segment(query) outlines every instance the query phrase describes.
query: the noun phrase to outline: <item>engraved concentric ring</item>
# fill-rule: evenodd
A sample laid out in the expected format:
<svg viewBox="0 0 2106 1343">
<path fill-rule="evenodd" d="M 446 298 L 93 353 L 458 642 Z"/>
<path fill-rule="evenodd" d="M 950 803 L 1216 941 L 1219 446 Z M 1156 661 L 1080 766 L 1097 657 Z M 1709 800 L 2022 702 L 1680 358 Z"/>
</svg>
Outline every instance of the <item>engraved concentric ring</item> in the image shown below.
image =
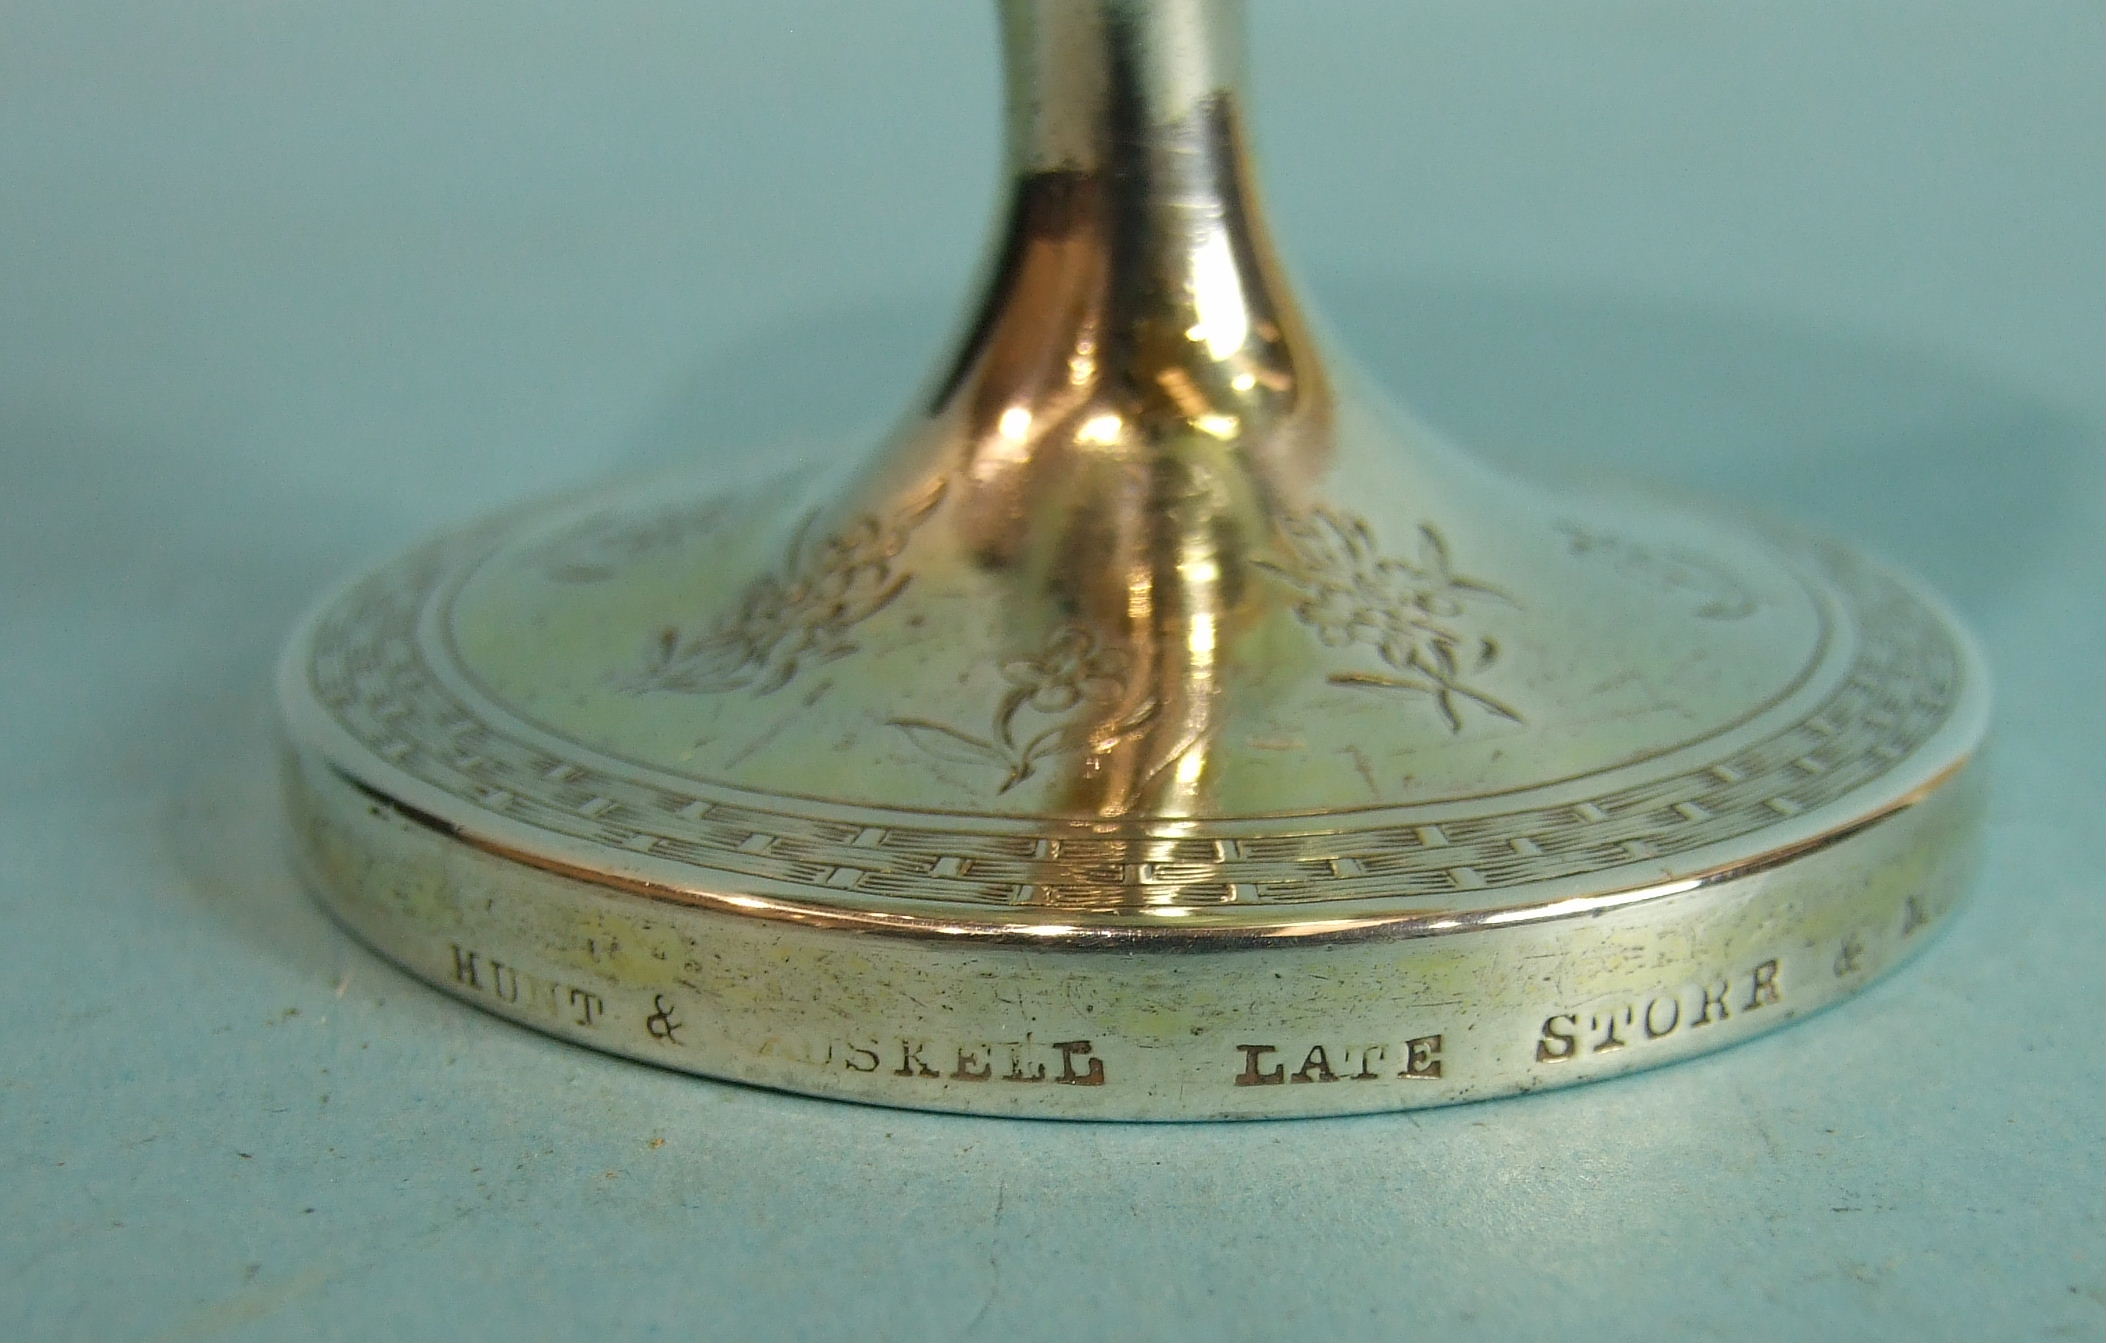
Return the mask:
<svg viewBox="0 0 2106 1343">
<path fill-rule="evenodd" d="M 1253 916 L 1266 907 L 1433 905 L 1474 909 L 1657 881 L 1734 864 L 1753 852 L 1790 847 L 1903 802 L 1953 762 L 1937 742 L 1971 740 L 1982 712 L 1971 656 L 1930 602 L 1881 570 L 1835 552 L 1813 556 L 1840 629 L 1806 679 L 1821 693 L 1692 761 L 1687 754 L 1527 793 L 1308 817 L 1026 822 L 762 797 L 625 763 L 522 721 L 485 697 L 446 655 L 444 596 L 507 532 L 503 523 L 432 544 L 358 581 L 319 611 L 286 668 L 296 723 L 324 735 L 323 753 L 367 787 L 502 847 L 582 869 L 605 857 L 652 886 L 703 891 L 754 890 L 829 906 L 980 907 L 1009 916 L 1036 905 L 1091 909 L 1093 890 L 1111 907 L 1143 888 L 1150 908 Z"/>
<path fill-rule="evenodd" d="M 417 621 L 417 638 L 427 646 L 427 664 L 457 699 L 523 739 L 539 739 L 553 752 L 662 781 L 669 787 L 706 790 L 713 796 L 773 810 L 789 803 L 819 817 L 840 814 L 854 821 L 880 812 L 913 823 L 936 817 L 969 827 L 1000 826 L 1029 814 L 990 807 L 878 806 L 851 798 L 752 786 L 702 770 L 673 774 L 644 759 L 604 745 L 590 746 L 575 740 L 564 729 L 507 700 L 477 669 L 459 646 L 457 609 L 465 588 L 518 547 L 518 538 L 501 538 L 474 551 L 467 550 L 434 582 Z M 1407 812 L 1418 819 L 1463 806 L 1455 815 L 1468 818 L 1467 804 L 1548 794 L 1563 784 L 1582 785 L 1581 802 L 1591 800 L 1616 778 L 1636 777 L 1636 766 L 1699 749 L 1779 710 L 1810 689 L 1818 695 L 1829 688 L 1818 684 L 1822 672 L 1835 673 L 1852 650 L 1837 643 L 1855 637 L 1857 627 L 1826 579 L 1810 570 L 1785 568 L 1813 612 L 1817 629 L 1803 662 L 1774 692 L 1729 718 L 1622 756 L 1614 767 L 1530 780 L 1526 786 L 1453 790 L 1408 804 L 1356 804 L 1323 808 L 1271 809 L 1177 819 L 1224 825 L 1264 824 L 1274 833 L 1295 832 L 1298 825 L 1325 830 L 1366 814 Z M 715 519 L 731 511 L 718 499 L 698 515 Z M 537 530 L 529 530 L 526 549 L 530 552 L 547 544 Z M 1043 818 L 1032 817 L 1022 828 L 1033 835 L 1043 830 Z M 564 517 L 556 529 L 559 537 L 576 520 Z"/>
</svg>

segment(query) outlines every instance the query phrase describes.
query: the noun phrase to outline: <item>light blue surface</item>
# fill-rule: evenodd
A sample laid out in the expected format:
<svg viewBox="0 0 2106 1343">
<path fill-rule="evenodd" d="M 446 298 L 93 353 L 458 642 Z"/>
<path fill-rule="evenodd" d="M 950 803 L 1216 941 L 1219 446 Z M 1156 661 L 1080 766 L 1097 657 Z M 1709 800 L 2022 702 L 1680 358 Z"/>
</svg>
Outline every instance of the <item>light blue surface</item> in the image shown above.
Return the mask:
<svg viewBox="0 0 2106 1343">
<path fill-rule="evenodd" d="M 1871 544 L 1937 582 L 1973 622 L 2000 677 L 1988 866 L 1975 901 L 1921 961 L 1847 1006 L 1726 1054 L 1592 1088 L 1414 1115 L 1241 1126 L 1091 1127 L 934 1117 L 801 1100 L 669 1075 L 542 1040 L 438 997 L 359 950 L 294 893 L 278 851 L 270 778 L 267 664 L 300 605 L 357 561 L 490 506 L 645 461 L 788 439 L 850 442 L 918 377 L 962 292 L 990 206 L 995 88 L 986 15 L 945 3 L 11 4 L 0 17 L 0 894 L 8 935 L 0 1003 L 0 1335 L 78 1338 L 2098 1338 L 2106 1329 L 2102 1170 L 2102 901 L 2106 618 L 2102 618 L 2101 19 L 2097 5 L 2005 0 L 1258 5 L 1260 126 L 1282 238 L 1366 363 L 1487 453 L 1568 471 L 1599 462 L 1744 500 Z"/>
</svg>

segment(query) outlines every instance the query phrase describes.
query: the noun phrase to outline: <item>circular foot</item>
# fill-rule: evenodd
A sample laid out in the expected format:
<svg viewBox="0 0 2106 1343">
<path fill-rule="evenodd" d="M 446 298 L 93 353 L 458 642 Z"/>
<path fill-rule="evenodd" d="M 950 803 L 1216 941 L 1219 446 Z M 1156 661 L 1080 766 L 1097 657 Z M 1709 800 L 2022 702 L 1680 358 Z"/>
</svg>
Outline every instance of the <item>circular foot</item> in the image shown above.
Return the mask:
<svg viewBox="0 0 2106 1343">
<path fill-rule="evenodd" d="M 1235 608 L 1261 613 L 1205 642 L 1180 625 L 1176 665 L 1086 623 L 1006 621 L 939 488 L 902 488 L 860 513 L 824 512 L 683 477 L 530 510 L 433 542 L 358 580 L 323 605 L 291 646 L 281 680 L 293 747 L 288 777 L 301 854 L 320 897 L 349 928 L 415 974 L 478 1006 L 567 1039 L 673 1068 L 803 1092 L 930 1109 L 1073 1118 L 1178 1119 L 1345 1113 L 1441 1104 L 1603 1077 L 1725 1046 L 1848 995 L 1922 944 L 1962 887 L 1979 805 L 1971 770 L 1987 702 L 1977 656 L 1936 602 L 1879 567 L 1835 548 L 1619 502 L 1517 503 L 1501 513 L 1527 522 L 1472 549 L 1436 521 L 1317 510 L 1289 518 Z"/>
</svg>

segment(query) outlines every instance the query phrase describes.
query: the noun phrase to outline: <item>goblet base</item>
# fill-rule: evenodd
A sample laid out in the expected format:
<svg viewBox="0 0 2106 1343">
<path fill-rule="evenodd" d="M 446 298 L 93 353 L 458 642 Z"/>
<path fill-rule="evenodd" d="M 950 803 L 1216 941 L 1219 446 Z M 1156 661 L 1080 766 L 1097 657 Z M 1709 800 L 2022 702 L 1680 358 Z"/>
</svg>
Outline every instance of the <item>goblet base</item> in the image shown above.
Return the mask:
<svg viewBox="0 0 2106 1343">
<path fill-rule="evenodd" d="M 1733 1044 L 1849 995 L 1919 948 L 1949 913 L 1971 870 L 1985 707 L 1981 666 L 1937 601 L 1875 564 L 1823 543 L 1654 510 L 1677 535 L 1717 537 L 1709 558 L 1689 547 L 1642 546 L 1576 500 L 1566 556 L 1645 594 L 1680 647 L 1654 636 L 1632 672 L 1471 684 L 1510 716 L 1289 663 L 1358 726 L 1314 761 L 1323 719 L 1299 733 L 1223 717 L 1222 744 L 1191 789 L 1117 811 L 1087 787 L 1094 762 L 1117 767 L 1118 732 L 1065 753 L 993 757 L 1024 738 L 998 729 L 1001 704 L 1036 730 L 1089 706 L 1088 656 L 976 662 L 906 612 L 938 600 L 935 577 L 779 684 L 768 658 L 717 656 L 716 683 L 670 678 L 663 604 L 720 563 L 743 574 L 744 520 L 766 514 L 679 477 L 535 508 L 438 539 L 357 580 L 322 605 L 282 666 L 290 749 L 286 776 L 301 863 L 321 900 L 348 928 L 405 969 L 471 1004 L 571 1041 L 680 1070 L 805 1093 L 917 1108 L 1026 1116 L 1150 1120 L 1295 1116 L 1432 1106 L 1612 1076 Z M 1775 673 L 1709 698 L 1740 625 L 1773 616 L 1804 635 Z M 1319 804 L 1237 806 L 1299 786 Z M 1680 695 L 1671 725 L 1627 707 Z M 927 674 L 884 679 L 886 657 L 919 658 Z M 1658 693 L 1617 698 L 1657 658 Z M 872 695 L 920 696 L 909 713 L 871 709 Z M 1500 590 L 1535 591 L 1526 572 L 1500 573 Z M 1342 803 L 1333 774 L 1371 777 Z M 1739 555 L 1745 581 L 1706 585 Z"/>
</svg>

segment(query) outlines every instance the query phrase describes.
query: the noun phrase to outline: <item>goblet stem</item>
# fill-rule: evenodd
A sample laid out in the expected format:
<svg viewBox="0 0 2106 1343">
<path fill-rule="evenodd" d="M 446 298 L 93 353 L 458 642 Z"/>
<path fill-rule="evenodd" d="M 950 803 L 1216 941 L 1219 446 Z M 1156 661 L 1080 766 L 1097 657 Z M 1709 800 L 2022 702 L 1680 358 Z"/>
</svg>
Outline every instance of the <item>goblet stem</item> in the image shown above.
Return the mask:
<svg viewBox="0 0 2106 1343">
<path fill-rule="evenodd" d="M 1020 405 L 1039 423 L 1052 408 L 1091 402 L 1090 437 L 1148 442 L 1201 423 L 1217 439 L 1249 440 L 1314 386 L 1317 372 L 1261 215 L 1244 125 L 1242 0 L 1005 0 L 1001 11 L 1007 81 L 1008 216 L 995 241 L 983 302 L 940 393 L 949 397 L 977 363 L 988 377 L 979 400 L 997 416 Z"/>
</svg>

